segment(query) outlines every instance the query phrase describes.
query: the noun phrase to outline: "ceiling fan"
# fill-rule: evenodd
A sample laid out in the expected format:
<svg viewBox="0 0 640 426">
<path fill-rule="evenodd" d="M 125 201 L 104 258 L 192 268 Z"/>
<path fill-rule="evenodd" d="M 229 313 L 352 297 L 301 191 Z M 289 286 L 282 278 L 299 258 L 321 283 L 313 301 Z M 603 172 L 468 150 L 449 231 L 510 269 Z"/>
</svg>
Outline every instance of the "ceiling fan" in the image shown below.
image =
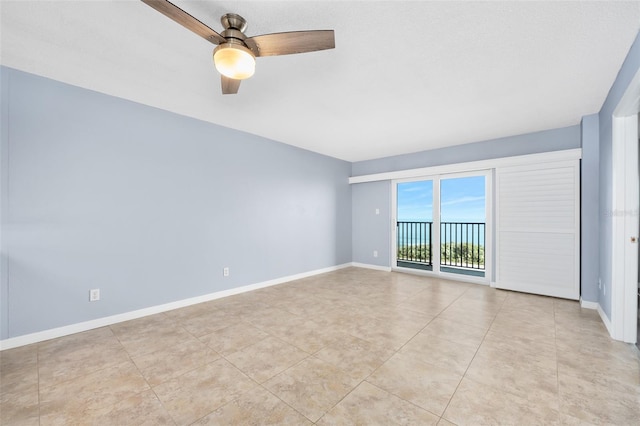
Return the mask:
<svg viewBox="0 0 640 426">
<path fill-rule="evenodd" d="M 237 94 L 241 80 L 251 77 L 255 72 L 255 57 L 283 55 L 310 52 L 335 48 L 334 30 L 326 30 L 299 31 L 276 33 L 247 37 L 244 33 L 247 27 L 247 21 L 238 14 L 228 13 L 221 17 L 221 22 L 225 30 L 220 34 L 167 0 L 140 0 L 154 9 L 217 46 L 213 52 L 213 57 L 216 68 L 221 74 L 222 94 Z"/>
</svg>

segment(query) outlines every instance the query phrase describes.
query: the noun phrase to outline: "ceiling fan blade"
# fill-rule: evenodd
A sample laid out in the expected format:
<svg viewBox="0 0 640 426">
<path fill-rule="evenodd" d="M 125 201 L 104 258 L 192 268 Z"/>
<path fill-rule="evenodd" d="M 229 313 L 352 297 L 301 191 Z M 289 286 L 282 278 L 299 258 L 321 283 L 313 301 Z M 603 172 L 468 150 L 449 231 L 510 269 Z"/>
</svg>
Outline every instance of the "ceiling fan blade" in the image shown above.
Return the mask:
<svg viewBox="0 0 640 426">
<path fill-rule="evenodd" d="M 221 78 L 222 93 L 225 94 L 237 94 L 238 91 L 240 86 L 241 80 L 232 79 L 222 75 Z"/>
<path fill-rule="evenodd" d="M 184 27 L 214 44 L 226 43 L 226 39 L 209 27 L 188 13 L 166 0 L 140 0 L 162 14 L 163 14 Z"/>
<path fill-rule="evenodd" d="M 335 39 L 333 30 L 314 30 L 310 31 L 300 31 L 266 34 L 245 39 L 246 45 L 253 51 L 256 56 L 271 56 L 292 54 L 310 52 L 335 48 Z"/>
</svg>

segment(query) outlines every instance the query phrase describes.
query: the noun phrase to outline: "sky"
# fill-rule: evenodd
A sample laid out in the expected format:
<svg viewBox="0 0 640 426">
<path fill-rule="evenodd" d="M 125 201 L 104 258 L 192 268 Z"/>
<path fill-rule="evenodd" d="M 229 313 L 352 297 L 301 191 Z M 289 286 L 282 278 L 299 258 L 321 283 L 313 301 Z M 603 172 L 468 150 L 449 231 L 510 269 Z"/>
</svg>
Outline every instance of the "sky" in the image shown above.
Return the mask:
<svg viewBox="0 0 640 426">
<path fill-rule="evenodd" d="M 441 222 L 485 222 L 485 176 L 473 176 L 440 180 L 440 201 Z M 398 215 L 398 221 L 433 221 L 433 181 L 429 180 L 411 182 L 399 183 L 397 187 Z"/>
</svg>

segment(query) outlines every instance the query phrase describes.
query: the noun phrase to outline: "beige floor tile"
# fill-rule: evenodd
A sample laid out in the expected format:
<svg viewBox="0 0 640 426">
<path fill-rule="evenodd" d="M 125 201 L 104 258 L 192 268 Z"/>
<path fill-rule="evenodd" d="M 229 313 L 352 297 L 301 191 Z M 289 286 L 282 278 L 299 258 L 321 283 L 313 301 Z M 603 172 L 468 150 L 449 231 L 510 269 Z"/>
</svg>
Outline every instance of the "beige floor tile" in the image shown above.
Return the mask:
<svg viewBox="0 0 640 426">
<path fill-rule="evenodd" d="M 532 339 L 539 340 L 547 342 L 551 342 L 555 340 L 555 327 L 552 325 L 540 325 L 536 323 L 528 322 L 521 322 L 511 321 L 503 317 L 495 320 L 491 325 L 490 331 L 495 334 L 500 334 L 506 337 L 510 337 L 527 336 L 527 338 Z"/>
<path fill-rule="evenodd" d="M 298 316 L 305 318 L 312 318 L 324 315 L 334 307 L 331 304 L 315 296 L 301 295 L 298 294 L 284 299 L 280 299 L 271 306 L 273 306 Z"/>
<path fill-rule="evenodd" d="M 461 299 L 466 299 L 483 300 L 489 302 L 498 302 L 502 303 L 508 296 L 509 292 L 484 285 L 475 285 L 469 287 L 464 293 L 461 297 Z"/>
<path fill-rule="evenodd" d="M 450 341 L 422 334 L 418 334 L 400 349 L 399 353 L 416 359 L 425 361 L 429 363 L 457 373 L 463 375 L 470 364 L 477 350 L 477 346 L 471 346 Z"/>
<path fill-rule="evenodd" d="M 38 378 L 38 358 L 37 345 L 30 345 L 0 352 L 0 403 L 5 402 L 9 400 L 18 398 L 27 401 L 29 393 L 33 393 L 35 388 L 36 399 L 35 403 L 37 406 Z"/>
<path fill-rule="evenodd" d="M 458 426 L 453 423 L 443 418 L 442 418 L 438 421 L 437 426 Z"/>
<path fill-rule="evenodd" d="M 386 391 L 423 408 L 439 416 L 443 412 L 461 379 L 462 375 L 422 361 L 400 354 L 396 354 L 371 375 L 367 380 L 374 385 Z"/>
<path fill-rule="evenodd" d="M 358 384 L 358 381 L 332 365 L 316 358 L 309 358 L 267 381 L 264 386 L 279 398 L 295 409 L 314 423 L 337 403 Z"/>
<path fill-rule="evenodd" d="M 554 302 L 554 311 L 556 320 L 559 320 L 563 322 L 570 322 L 576 324 L 580 324 L 584 322 L 591 323 L 596 323 L 604 326 L 596 309 L 590 309 L 582 308 L 579 302 L 560 299 L 556 299 Z"/>
<path fill-rule="evenodd" d="M 347 268 L 332 272 L 15 349 L 0 351 L 0 425 L 41 424 L 166 424 L 198 422 L 213 424 L 307 424 L 323 415 L 320 424 L 430 424 L 446 411 L 437 424 L 565 424 L 570 425 L 633 424 L 640 415 L 640 355 L 635 346 L 613 341 L 596 311 L 581 308 L 578 302 L 505 291 L 483 286 L 400 273 Z"/>
<path fill-rule="evenodd" d="M 268 332 L 268 327 L 276 327 L 283 324 L 300 321 L 301 317 L 279 308 L 270 306 L 262 309 L 257 309 L 247 313 L 242 319 L 263 330 Z"/>
<path fill-rule="evenodd" d="M 135 356 L 131 358 L 134 362 L 150 385 L 154 386 L 181 375 L 189 371 L 214 361 L 220 357 L 217 353 L 203 343 L 192 337 L 190 340 L 186 340 L 178 345 L 162 348 L 156 351 L 139 356 Z"/>
<path fill-rule="evenodd" d="M 601 384 L 607 386 L 618 383 L 628 386 L 640 388 L 640 359 L 632 360 L 622 360 L 616 357 L 599 355 L 598 357 L 592 356 L 579 352 L 562 351 L 558 353 L 558 370 L 559 374 L 564 374 L 576 377 L 590 380 L 597 384 Z"/>
<path fill-rule="evenodd" d="M 114 333 L 122 345 L 130 356 L 135 357 L 143 355 L 160 350 L 169 346 L 176 346 L 193 339 L 193 336 L 183 328 L 172 324 L 167 324 L 163 321 L 155 325 L 151 321 L 135 325 L 125 323 L 124 327 L 111 326 Z"/>
<path fill-rule="evenodd" d="M 245 322 L 241 321 L 236 324 L 217 330 L 210 334 L 201 337 L 198 339 L 217 352 L 223 355 L 229 355 L 248 346 L 252 345 L 269 336 L 269 334 Z"/>
<path fill-rule="evenodd" d="M 262 328 L 268 333 L 282 340 L 295 346 L 308 353 L 314 353 L 326 346 L 341 340 L 345 334 L 334 329 L 325 327 L 320 324 L 308 319 L 300 318 L 289 322 Z"/>
<path fill-rule="evenodd" d="M 325 347 L 314 355 L 316 357 L 330 363 L 358 379 L 364 379 L 393 355 L 394 350 L 380 346 L 365 340 L 349 335 L 346 339 L 331 345 Z"/>
<path fill-rule="evenodd" d="M 41 386 L 46 387 L 87 375 L 93 372 L 129 361 L 129 356 L 112 331 L 107 327 L 76 334 L 45 342 L 39 345 L 38 366 L 39 381 Z"/>
<path fill-rule="evenodd" d="M 40 387 L 40 425 L 90 424 L 95 423 L 109 413 L 113 406 L 124 400 L 149 389 L 148 385 L 132 362 L 128 361 L 111 367 L 106 368 L 72 380 L 58 383 L 49 387 Z"/>
<path fill-rule="evenodd" d="M 59 355 L 63 355 L 69 352 L 75 352 L 81 349 L 89 349 L 94 348 L 99 351 L 104 344 L 108 345 L 117 340 L 109 326 L 99 328 L 45 341 L 37 344 L 39 356 L 43 357 L 47 357 Z"/>
<path fill-rule="evenodd" d="M 25 385 L 13 386 L 11 391 L 3 391 L 0 400 L 0 425 L 39 425 L 39 397 L 37 381 Z"/>
<path fill-rule="evenodd" d="M 355 425 L 436 425 L 439 420 L 439 417 L 383 390 L 376 387 L 365 381 L 363 382 L 326 414 L 320 420 L 317 424 L 325 426 L 350 424 Z"/>
<path fill-rule="evenodd" d="M 389 323 L 408 324 L 412 324 L 418 327 L 422 328 L 432 321 L 435 315 L 405 309 L 397 305 L 390 306 L 386 303 L 381 303 L 380 306 L 373 309 L 370 313 L 366 313 L 367 316 L 370 316 L 375 319 Z"/>
<path fill-rule="evenodd" d="M 555 325 L 555 313 L 552 311 L 550 312 L 534 310 L 518 309 L 512 310 L 502 309 L 496 316 L 494 324 L 512 324 L 536 326 L 546 328 L 553 330 Z"/>
<path fill-rule="evenodd" d="M 444 414 L 443 418 L 459 426 L 470 425 L 537 425 L 558 424 L 559 414 L 556 407 L 552 407 L 542 404 L 534 404 L 528 400 L 504 391 L 504 390 L 485 385 L 465 377 L 460 384 Z"/>
<path fill-rule="evenodd" d="M 495 317 L 501 309 L 503 302 L 498 300 L 477 299 L 471 298 L 465 298 L 464 295 L 454 301 L 449 307 L 450 308 L 458 310 L 467 310 L 471 312 L 481 312 L 493 317 Z"/>
<path fill-rule="evenodd" d="M 483 328 L 467 325 L 460 325 L 460 323 L 437 317 L 432 320 L 420 333 L 429 336 L 435 337 L 470 346 L 478 347 L 483 340 L 487 330 Z"/>
<path fill-rule="evenodd" d="M 585 333 L 581 334 L 564 332 L 559 332 L 556 341 L 559 354 L 568 353 L 566 354 L 574 353 L 582 357 L 588 357 L 592 358 L 596 361 L 614 362 L 617 364 L 626 365 L 630 368 L 638 364 L 638 351 L 631 345 L 621 342 L 613 340 L 607 336 Z"/>
<path fill-rule="evenodd" d="M 454 306 L 452 305 L 439 314 L 438 318 L 447 320 L 461 324 L 464 326 L 472 326 L 477 328 L 481 328 L 485 330 L 489 329 L 495 317 L 496 313 L 494 312 L 489 312 L 483 309 L 472 309 L 466 306 L 460 305 Z"/>
<path fill-rule="evenodd" d="M 539 312 L 554 313 L 554 298 L 550 297 L 517 292 L 509 292 L 502 307 L 505 310 L 533 310 Z"/>
<path fill-rule="evenodd" d="M 603 424 L 624 425 L 637 424 L 640 417 L 640 386 L 629 386 L 612 378 L 608 378 L 608 384 L 561 373 L 559 377 L 559 392 L 561 404 L 560 409 L 564 413 L 582 421 L 597 424 Z"/>
<path fill-rule="evenodd" d="M 185 307 L 168 311 L 163 314 L 175 321 L 180 321 L 184 319 L 210 313 L 219 310 L 228 304 L 230 298 L 222 298 Z"/>
<path fill-rule="evenodd" d="M 555 370 L 557 367 L 557 359 L 555 341 L 554 339 L 538 339 L 532 338 L 528 335 L 516 336 L 500 334 L 490 330 L 487 334 L 478 352 L 479 356 L 484 358 L 498 360 L 505 363 L 510 363 L 514 361 L 531 365 L 541 368 Z"/>
<path fill-rule="evenodd" d="M 456 300 L 460 296 L 453 294 L 444 294 L 435 292 L 425 291 L 403 301 L 398 304 L 399 307 L 403 309 L 410 310 L 430 315 L 438 315 Z"/>
<path fill-rule="evenodd" d="M 225 357 L 232 363 L 243 372 L 250 377 L 260 383 L 262 383 L 295 364 L 308 357 L 309 354 L 288 343 L 284 342 L 277 338 L 273 337 L 268 337 L 256 343 Z"/>
<path fill-rule="evenodd" d="M 257 386 L 257 384 L 224 359 L 220 359 L 209 364 L 200 367 L 153 388 L 156 394 L 175 422 L 179 425 L 190 424 L 224 405 Z"/>
<path fill-rule="evenodd" d="M 163 313 L 159 313 L 157 314 L 151 315 L 111 325 L 110 328 L 116 336 L 139 333 L 143 334 L 151 330 L 159 329 L 174 328 L 176 325 L 176 320 Z"/>
<path fill-rule="evenodd" d="M 236 324 L 240 321 L 240 317 L 230 315 L 223 310 L 218 309 L 213 311 L 204 313 L 196 316 L 191 316 L 180 319 L 179 324 L 190 333 L 196 337 L 200 337 L 211 333 L 217 330 Z"/>
<path fill-rule="evenodd" d="M 397 350 L 407 342 L 423 328 L 420 324 L 416 324 L 411 321 L 401 322 L 399 321 L 390 323 L 380 320 L 369 318 L 362 318 L 359 322 L 352 324 L 348 324 L 344 326 L 347 332 L 352 335 L 389 349 Z"/>
<path fill-rule="evenodd" d="M 94 424 L 125 425 L 155 426 L 156 425 L 175 425 L 174 421 L 158 399 L 156 395 L 151 389 L 123 399 L 107 410 L 96 419 Z"/>
<path fill-rule="evenodd" d="M 0 351 L 0 386 L 5 386 L 10 383 L 22 381 L 27 376 L 37 375 L 38 349 L 37 345 L 29 345 L 7 350 Z"/>
<path fill-rule="evenodd" d="M 0 352 L 0 425 L 39 425 L 39 404 L 38 371 L 37 363 L 38 353 L 37 345 L 29 345 Z"/>
<path fill-rule="evenodd" d="M 559 424 L 563 426 L 598 426 L 604 423 L 595 423 L 589 422 L 583 419 L 580 419 L 571 415 L 561 412 L 559 415 Z"/>
<path fill-rule="evenodd" d="M 261 387 L 258 387 L 242 395 L 237 399 L 224 405 L 195 423 L 193 425 L 313 425 L 310 421 L 276 397 L 267 390 Z"/>
<path fill-rule="evenodd" d="M 553 368 L 544 368 L 538 367 L 524 360 L 513 359 L 509 362 L 499 358 L 491 357 L 486 357 L 478 353 L 467 370 L 465 377 L 469 378 L 477 382 L 511 393 L 536 404 L 543 404 L 557 408 L 558 402 L 558 385 L 557 370 Z"/>
</svg>

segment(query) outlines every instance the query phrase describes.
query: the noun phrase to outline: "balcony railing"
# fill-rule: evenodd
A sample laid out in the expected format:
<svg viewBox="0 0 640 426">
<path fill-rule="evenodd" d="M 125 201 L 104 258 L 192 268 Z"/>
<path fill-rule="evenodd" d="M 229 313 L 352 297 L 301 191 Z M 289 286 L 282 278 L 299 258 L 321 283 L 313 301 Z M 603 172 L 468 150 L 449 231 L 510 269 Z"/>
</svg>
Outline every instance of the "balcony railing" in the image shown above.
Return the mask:
<svg viewBox="0 0 640 426">
<path fill-rule="evenodd" d="M 432 222 L 397 222 L 397 261 L 404 261 L 421 263 L 432 266 L 432 255 L 431 251 L 432 241 Z"/>
<path fill-rule="evenodd" d="M 440 265 L 449 268 L 462 268 L 476 270 L 485 270 L 484 258 L 485 236 L 485 223 L 477 222 L 440 222 Z M 397 259 L 400 266 L 416 267 L 420 269 L 432 269 L 432 222 L 397 221 Z"/>
</svg>

